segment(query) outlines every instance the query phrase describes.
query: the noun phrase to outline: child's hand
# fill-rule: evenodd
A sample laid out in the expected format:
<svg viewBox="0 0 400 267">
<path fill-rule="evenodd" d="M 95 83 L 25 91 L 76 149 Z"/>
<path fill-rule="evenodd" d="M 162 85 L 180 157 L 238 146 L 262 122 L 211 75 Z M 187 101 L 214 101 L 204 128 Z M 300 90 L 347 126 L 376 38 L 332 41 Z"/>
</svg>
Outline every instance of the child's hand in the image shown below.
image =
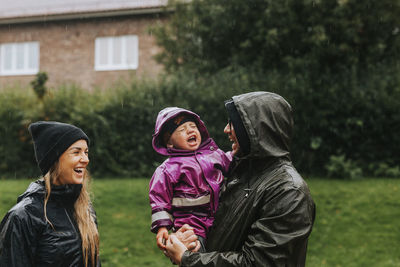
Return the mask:
<svg viewBox="0 0 400 267">
<path fill-rule="evenodd" d="M 166 241 L 169 237 L 168 231 L 166 227 L 162 227 L 158 229 L 157 236 L 156 234 L 157 245 L 159 248 L 159 249 L 164 251 L 166 247 L 165 248 Z"/>
</svg>

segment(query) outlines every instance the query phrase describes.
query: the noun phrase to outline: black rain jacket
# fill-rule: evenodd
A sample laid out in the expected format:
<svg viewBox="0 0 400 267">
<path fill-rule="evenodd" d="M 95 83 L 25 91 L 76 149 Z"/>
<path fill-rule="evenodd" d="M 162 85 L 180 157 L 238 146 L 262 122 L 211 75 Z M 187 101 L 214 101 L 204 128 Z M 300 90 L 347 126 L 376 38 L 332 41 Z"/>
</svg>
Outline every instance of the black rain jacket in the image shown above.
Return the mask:
<svg viewBox="0 0 400 267">
<path fill-rule="evenodd" d="M 254 92 L 233 97 L 234 104 L 239 113 L 250 140 L 250 151 L 248 155 L 238 159 L 227 182 L 227 187 L 221 198 L 221 203 L 217 212 L 214 224 L 208 236 L 206 248 L 207 253 L 195 253 L 187 251 L 183 254 L 181 266 L 305 266 L 307 243 L 315 218 L 315 207 L 307 185 L 291 163 L 289 153 L 289 148 L 293 125 L 290 105 L 280 96 L 272 93 L 264 92 Z"/>
<path fill-rule="evenodd" d="M 81 239 L 78 227 L 74 218 L 74 204 L 80 193 L 82 185 L 71 185 L 53 186 L 47 206 L 47 217 L 54 227 L 54 230 L 50 224 L 46 222 L 44 214 L 44 206 L 45 188 L 43 180 L 38 180 L 30 184 L 26 192 L 19 197 L 15 206 L 11 208 L 2 221 L 0 227 L 0 267 L 58 266 L 84 266 Z M 100 266 L 99 260 L 96 266 Z"/>
</svg>

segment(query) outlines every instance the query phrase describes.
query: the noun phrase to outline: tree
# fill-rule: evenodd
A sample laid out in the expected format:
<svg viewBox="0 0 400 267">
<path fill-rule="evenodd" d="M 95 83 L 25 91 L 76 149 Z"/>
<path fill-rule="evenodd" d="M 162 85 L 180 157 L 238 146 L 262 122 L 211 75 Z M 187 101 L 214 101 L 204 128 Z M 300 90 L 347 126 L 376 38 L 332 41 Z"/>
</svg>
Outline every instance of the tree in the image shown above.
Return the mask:
<svg viewBox="0 0 400 267">
<path fill-rule="evenodd" d="M 366 1 L 348 0 L 286 0 L 282 1 L 264 0 L 182 0 L 173 2 L 174 11 L 168 23 L 155 30 L 158 44 L 163 48 L 157 58 L 170 73 L 189 73 L 197 85 L 215 80 L 222 83 L 213 90 L 225 91 L 231 87 L 246 90 L 266 90 L 279 93 L 289 100 L 295 111 L 295 134 L 292 147 L 292 157 L 301 170 L 314 174 L 326 172 L 328 164 L 335 164 L 331 159 L 343 159 L 343 163 L 352 162 L 351 166 L 361 166 L 371 174 L 375 172 L 375 166 L 395 166 L 400 159 L 400 151 L 392 146 L 400 142 L 397 132 L 400 124 L 400 117 L 397 110 L 400 104 L 400 2 L 396 0 Z M 238 79 L 234 84 L 223 79 L 226 73 Z"/>
<path fill-rule="evenodd" d="M 48 79 L 48 76 L 46 72 L 40 72 L 36 74 L 35 79 L 31 81 L 31 85 L 36 95 L 40 101 L 43 101 L 43 99 L 47 91 L 45 84 Z"/>
<path fill-rule="evenodd" d="M 314 74 L 333 72 L 354 67 L 358 70 L 377 64 L 398 61 L 400 49 L 400 2 L 395 0 L 367 1 L 347 0 L 288 0 L 284 1 L 262 0 L 194 0 L 190 1 L 173 1 L 175 12 L 172 16 L 170 23 L 157 29 L 156 34 L 158 43 L 164 50 L 156 57 L 170 72 L 182 68 L 211 73 L 229 66 L 255 66 L 263 71 L 276 70 L 293 70 L 306 68 Z"/>
</svg>

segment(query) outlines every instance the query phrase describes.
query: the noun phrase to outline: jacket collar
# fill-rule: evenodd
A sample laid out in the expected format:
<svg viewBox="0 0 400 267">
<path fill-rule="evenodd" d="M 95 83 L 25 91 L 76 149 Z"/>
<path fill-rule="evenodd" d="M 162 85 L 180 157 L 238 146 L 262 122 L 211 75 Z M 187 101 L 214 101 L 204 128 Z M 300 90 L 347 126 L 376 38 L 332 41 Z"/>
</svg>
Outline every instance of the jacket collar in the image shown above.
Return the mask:
<svg viewBox="0 0 400 267">
<path fill-rule="evenodd" d="M 259 178 L 258 176 L 262 173 L 264 173 L 274 169 L 279 165 L 285 162 L 290 162 L 285 158 L 281 158 L 268 157 L 264 158 L 255 158 L 251 159 L 247 158 L 246 159 L 238 158 L 234 158 L 231 164 L 228 177 L 240 177 L 241 182 L 245 181 L 247 182 L 250 180 Z"/>
<path fill-rule="evenodd" d="M 82 188 L 82 184 L 67 184 L 65 185 L 59 185 L 61 186 L 52 185 L 51 190 L 50 197 L 50 201 L 54 201 L 63 206 L 69 206 L 73 205 L 78 198 L 80 194 Z M 26 191 L 20 196 L 18 198 L 17 202 L 19 202 L 23 199 L 27 197 L 35 195 L 39 195 L 44 197 L 46 193 L 45 184 L 44 179 L 40 179 L 31 183 Z"/>
<path fill-rule="evenodd" d="M 54 201 L 63 206 L 69 206 L 74 205 L 79 196 L 81 192 L 82 186 L 82 184 L 65 184 L 67 185 L 62 185 L 58 186 L 52 185 L 51 189 L 50 200 Z"/>
</svg>

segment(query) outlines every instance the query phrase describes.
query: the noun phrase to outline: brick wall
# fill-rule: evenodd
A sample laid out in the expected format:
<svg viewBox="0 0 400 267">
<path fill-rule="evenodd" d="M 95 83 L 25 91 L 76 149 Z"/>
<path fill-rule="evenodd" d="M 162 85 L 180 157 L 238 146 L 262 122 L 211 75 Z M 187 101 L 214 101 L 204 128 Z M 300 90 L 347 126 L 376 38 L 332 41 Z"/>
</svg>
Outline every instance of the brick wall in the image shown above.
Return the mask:
<svg viewBox="0 0 400 267">
<path fill-rule="evenodd" d="M 40 45 L 40 70 L 48 73 L 49 79 L 47 85 L 53 87 L 65 83 L 74 83 L 88 89 L 96 87 L 106 88 L 121 79 L 128 80 L 137 77 L 146 77 L 155 78 L 162 70 L 162 66 L 158 65 L 153 58 L 158 51 L 154 38 L 149 31 L 149 26 L 165 22 L 165 18 L 160 17 L 156 14 L 150 15 L 134 15 L 121 17 L 101 18 L 82 20 L 48 22 L 7 25 L 0 25 L 0 43 L 38 41 Z M 96 37 L 127 35 L 133 34 L 138 36 L 139 44 L 139 64 L 137 70 L 99 71 L 94 71 L 94 46 Z M 0 88 L 11 86 L 26 86 L 34 78 L 33 74 L 26 76 L 0 76 Z"/>
</svg>

